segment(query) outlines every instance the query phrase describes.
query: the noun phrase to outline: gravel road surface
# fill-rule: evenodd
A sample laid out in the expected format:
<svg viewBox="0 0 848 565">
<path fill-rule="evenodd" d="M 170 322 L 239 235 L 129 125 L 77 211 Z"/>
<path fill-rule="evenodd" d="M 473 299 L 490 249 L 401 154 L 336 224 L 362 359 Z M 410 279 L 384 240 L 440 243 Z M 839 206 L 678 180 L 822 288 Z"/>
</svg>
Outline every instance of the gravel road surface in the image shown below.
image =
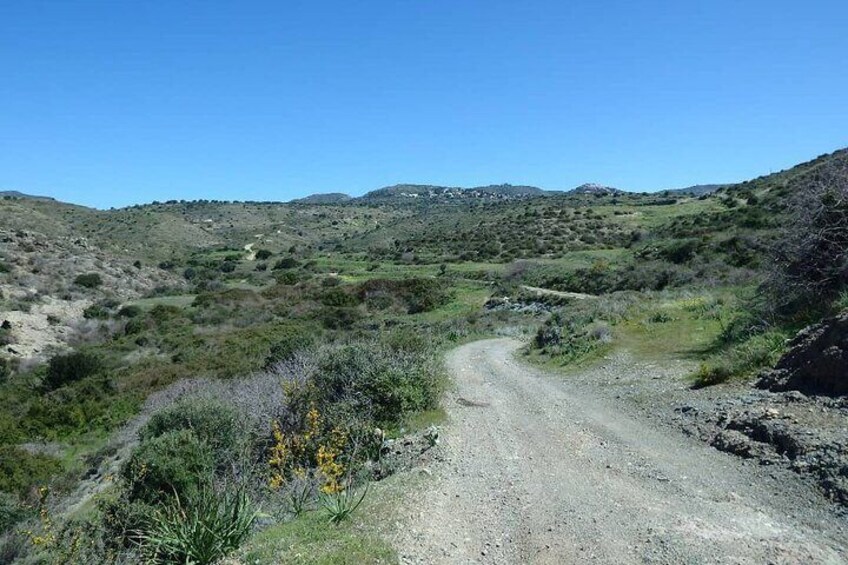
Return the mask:
<svg viewBox="0 0 848 565">
<path fill-rule="evenodd" d="M 457 385 L 446 401 L 450 420 L 442 432 L 442 457 L 404 505 L 395 542 L 403 563 L 669 563 L 848 563 L 848 525 L 818 493 L 789 474 L 777 474 L 716 450 L 653 418 L 641 417 L 599 386 L 592 390 L 591 368 L 573 380 L 524 365 L 513 356 L 520 344 L 507 338 L 472 342 L 453 351 L 447 361 Z M 625 377 L 633 369 L 624 363 L 602 369 L 605 381 L 613 370 Z"/>
</svg>

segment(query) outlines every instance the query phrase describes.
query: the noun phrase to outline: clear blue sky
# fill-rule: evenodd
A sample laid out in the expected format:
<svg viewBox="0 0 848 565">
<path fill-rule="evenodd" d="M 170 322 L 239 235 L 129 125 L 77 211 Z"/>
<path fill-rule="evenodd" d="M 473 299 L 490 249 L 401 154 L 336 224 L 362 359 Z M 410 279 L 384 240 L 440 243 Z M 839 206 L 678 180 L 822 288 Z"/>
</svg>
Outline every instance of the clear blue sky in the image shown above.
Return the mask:
<svg viewBox="0 0 848 565">
<path fill-rule="evenodd" d="M 284 200 L 314 192 L 341 191 L 356 194 L 399 181 L 470 186 L 506 182 L 565 189 L 590 180 L 636 191 L 743 179 L 786 167 L 848 144 L 848 1 L 690 0 L 647 1 L 561 0 L 516 1 L 410 0 L 231 2 L 78 2 L 25 0 L 0 3 L 0 190 L 16 189 L 99 207 L 177 198 Z"/>
</svg>

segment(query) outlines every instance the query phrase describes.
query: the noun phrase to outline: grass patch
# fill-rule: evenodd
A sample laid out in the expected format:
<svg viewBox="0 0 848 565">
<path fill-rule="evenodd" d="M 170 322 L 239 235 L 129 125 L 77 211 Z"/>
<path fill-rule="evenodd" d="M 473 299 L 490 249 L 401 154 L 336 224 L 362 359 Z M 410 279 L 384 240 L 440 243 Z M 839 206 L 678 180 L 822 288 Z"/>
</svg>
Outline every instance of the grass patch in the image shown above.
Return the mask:
<svg viewBox="0 0 848 565">
<path fill-rule="evenodd" d="M 718 353 L 713 355 L 702 364 L 693 376 L 693 385 L 695 389 L 753 376 L 758 371 L 768 367 L 772 367 L 779 359 L 786 347 L 787 334 L 780 331 L 770 331 L 762 334 L 755 335 Z"/>
<path fill-rule="evenodd" d="M 329 565 L 389 564 L 397 562 L 397 555 L 390 545 L 375 534 L 355 516 L 351 520 L 338 524 L 330 524 L 326 513 L 319 511 L 305 513 L 293 521 L 273 527 L 259 534 L 252 539 L 243 554 L 244 562 L 259 565 L 277 565 L 296 564 Z M 360 511 L 362 515 L 368 512 L 368 500 Z"/>
</svg>

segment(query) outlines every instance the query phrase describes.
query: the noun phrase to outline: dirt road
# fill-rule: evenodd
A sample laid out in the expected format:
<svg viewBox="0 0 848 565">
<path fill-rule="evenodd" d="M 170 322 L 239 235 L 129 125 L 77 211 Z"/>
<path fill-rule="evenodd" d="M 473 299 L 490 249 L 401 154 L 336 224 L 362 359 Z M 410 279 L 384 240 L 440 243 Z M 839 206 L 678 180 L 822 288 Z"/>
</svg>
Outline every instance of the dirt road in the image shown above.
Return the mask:
<svg viewBox="0 0 848 565">
<path fill-rule="evenodd" d="M 716 450 L 630 410 L 628 416 L 615 398 L 585 385 L 591 375 L 572 380 L 544 373 L 513 359 L 518 342 L 502 339 L 472 343 L 454 350 L 447 361 L 458 386 L 447 401 L 450 422 L 442 432 L 444 460 L 432 468 L 433 475 L 423 481 L 420 492 L 412 493 L 403 513 L 396 543 L 403 563 L 778 563 L 848 563 L 848 524 L 818 494 L 790 476 L 777 475 Z M 627 365 L 614 369 L 626 373 Z"/>
</svg>

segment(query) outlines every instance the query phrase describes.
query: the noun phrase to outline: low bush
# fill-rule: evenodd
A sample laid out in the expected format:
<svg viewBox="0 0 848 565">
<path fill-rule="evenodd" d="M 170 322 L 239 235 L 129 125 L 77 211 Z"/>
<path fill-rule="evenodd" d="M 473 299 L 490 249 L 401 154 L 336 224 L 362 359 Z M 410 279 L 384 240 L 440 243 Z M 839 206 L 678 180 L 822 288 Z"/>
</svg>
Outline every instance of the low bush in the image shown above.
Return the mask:
<svg viewBox="0 0 848 565">
<path fill-rule="evenodd" d="M 294 271 L 284 271 L 279 273 L 275 274 L 275 279 L 279 285 L 289 286 L 297 284 L 303 277 Z"/>
<path fill-rule="evenodd" d="M 346 330 L 352 328 L 362 317 L 362 313 L 359 309 L 350 307 L 324 307 L 319 312 L 318 316 L 325 328 L 333 330 Z"/>
<path fill-rule="evenodd" d="M 361 300 L 369 304 L 373 304 L 379 309 L 383 309 L 387 306 L 384 302 L 388 296 L 403 305 L 409 314 L 413 314 L 431 311 L 448 303 L 453 295 L 449 287 L 444 281 L 433 278 L 411 278 L 402 280 L 382 279 L 371 279 L 361 284 L 358 290 Z"/>
<path fill-rule="evenodd" d="M 89 319 L 109 319 L 111 316 L 111 311 L 103 305 L 99 303 L 90 306 L 86 308 L 83 312 L 84 318 Z"/>
<path fill-rule="evenodd" d="M 273 271 L 291 269 L 297 268 L 300 265 L 298 261 L 292 257 L 286 257 L 277 261 L 274 265 L 272 269 Z"/>
<path fill-rule="evenodd" d="M 100 274 L 96 273 L 88 273 L 79 275 L 74 279 L 74 284 L 86 288 L 93 289 L 102 286 L 103 280 Z"/>
<path fill-rule="evenodd" d="M 292 333 L 283 337 L 276 342 L 271 348 L 264 367 L 269 368 L 278 363 L 290 360 L 298 352 L 308 349 L 314 345 L 316 341 L 316 337 L 312 334 L 306 333 L 296 330 L 292 330 Z"/>
<path fill-rule="evenodd" d="M 362 344 L 341 345 L 325 352 L 315 378 L 315 384 L 327 405 L 347 405 L 352 407 L 353 411 L 371 415 L 377 424 L 390 427 L 401 424 L 406 416 L 414 412 L 435 408 L 444 389 L 444 374 L 437 356 L 431 352 L 413 353 L 394 351 L 381 344 Z"/>
<path fill-rule="evenodd" d="M 243 441 L 243 437 L 237 412 L 231 407 L 218 400 L 206 399 L 183 399 L 153 415 L 148 422 L 138 433 L 143 444 L 173 431 L 189 430 L 201 441 L 211 448 L 218 466 L 232 459 L 237 453 Z"/>
<path fill-rule="evenodd" d="M 359 304 L 359 299 L 354 293 L 342 287 L 333 287 L 322 291 L 319 297 L 320 302 L 326 306 L 331 307 L 338 307 L 342 308 L 347 307 L 353 307 Z"/>
<path fill-rule="evenodd" d="M 170 431 L 141 443 L 122 468 L 121 475 L 125 482 L 130 501 L 137 501 L 153 504 L 165 502 L 175 495 L 184 498 L 196 496 L 202 487 L 211 480 L 215 467 L 215 459 L 213 449 L 200 439 L 192 430 L 184 429 Z"/>
<path fill-rule="evenodd" d="M 59 461 L 49 456 L 38 454 L 33 454 L 16 446 L 8 445 L 1 445 L 0 450 L 0 491 L 16 494 L 22 498 L 26 497 L 34 487 L 41 486 L 47 484 L 53 476 L 61 470 L 61 465 Z"/>
<path fill-rule="evenodd" d="M 611 341 L 612 335 L 608 327 L 602 326 L 586 328 L 579 331 L 565 331 L 561 328 L 549 327 L 540 329 L 533 343 L 538 346 L 544 334 L 549 340 L 555 335 L 555 341 L 540 349 L 543 353 L 555 358 L 562 363 L 571 363 L 582 359 L 603 345 Z"/>
<path fill-rule="evenodd" d="M 24 518 L 27 513 L 17 496 L 8 492 L 0 492 L 0 532 L 4 532 Z"/>
<path fill-rule="evenodd" d="M 141 315 L 143 311 L 139 306 L 133 305 L 129 305 L 121 308 L 117 313 L 117 317 L 128 318 L 135 318 Z"/>
<path fill-rule="evenodd" d="M 183 312 L 182 309 L 177 306 L 165 304 L 156 304 L 151 310 L 149 314 L 150 318 L 158 324 L 162 324 L 173 320 L 182 316 Z"/>
<path fill-rule="evenodd" d="M 669 313 L 662 311 L 657 311 L 652 314 L 648 317 L 647 322 L 653 324 L 661 324 L 668 323 L 673 321 L 673 317 Z"/>
<path fill-rule="evenodd" d="M 67 354 L 57 355 L 50 359 L 44 379 L 42 384 L 49 390 L 53 390 L 101 372 L 105 368 L 102 360 L 97 354 L 81 351 Z"/>
<path fill-rule="evenodd" d="M 6 381 L 12 372 L 12 366 L 11 361 L 4 357 L 0 357 L 0 384 Z"/>
</svg>

